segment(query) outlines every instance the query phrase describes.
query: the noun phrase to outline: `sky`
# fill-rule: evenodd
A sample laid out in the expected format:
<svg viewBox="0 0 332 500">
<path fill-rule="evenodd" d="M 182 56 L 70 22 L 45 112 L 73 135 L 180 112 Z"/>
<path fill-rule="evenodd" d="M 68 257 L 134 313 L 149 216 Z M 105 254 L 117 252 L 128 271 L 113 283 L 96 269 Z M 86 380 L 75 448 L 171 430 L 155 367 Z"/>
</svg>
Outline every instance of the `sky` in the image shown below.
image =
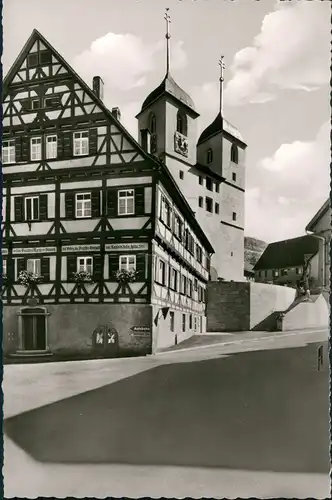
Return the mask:
<svg viewBox="0 0 332 500">
<path fill-rule="evenodd" d="M 169 8 L 171 19 L 171 73 L 175 80 L 193 99 L 199 112 L 197 135 L 217 116 L 219 106 L 218 86 L 219 72 L 218 60 L 223 53 L 225 62 L 224 116 L 239 130 L 247 145 L 246 174 L 245 234 L 269 242 L 305 235 L 304 228 L 329 195 L 330 169 L 330 2 L 322 0 L 294 0 L 290 1 L 256 0 L 114 0 L 3 0 L 3 69 L 5 75 L 34 28 L 39 30 L 91 87 L 93 75 L 100 75 L 104 81 L 104 100 L 107 107 L 120 107 L 123 125 L 137 139 L 137 121 L 135 117 L 144 99 L 163 79 L 165 72 L 165 7 Z"/>
</svg>

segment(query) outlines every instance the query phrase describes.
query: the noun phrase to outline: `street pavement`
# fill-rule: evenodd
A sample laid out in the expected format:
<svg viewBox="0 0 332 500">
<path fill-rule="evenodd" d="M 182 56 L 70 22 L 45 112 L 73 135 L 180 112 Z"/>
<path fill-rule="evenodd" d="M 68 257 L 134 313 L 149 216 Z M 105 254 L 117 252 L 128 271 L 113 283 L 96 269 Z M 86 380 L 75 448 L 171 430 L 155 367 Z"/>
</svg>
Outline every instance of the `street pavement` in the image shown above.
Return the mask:
<svg viewBox="0 0 332 500">
<path fill-rule="evenodd" d="M 327 346 L 328 332 L 317 331 L 288 336 L 270 337 L 260 341 L 249 339 L 237 344 L 207 346 L 142 358 L 6 366 L 4 371 L 5 497 L 65 496 L 182 497 L 252 497 L 325 498 L 330 496 L 329 477 L 329 373 Z M 322 344 L 324 349 L 324 364 L 318 369 L 317 350 Z"/>
</svg>

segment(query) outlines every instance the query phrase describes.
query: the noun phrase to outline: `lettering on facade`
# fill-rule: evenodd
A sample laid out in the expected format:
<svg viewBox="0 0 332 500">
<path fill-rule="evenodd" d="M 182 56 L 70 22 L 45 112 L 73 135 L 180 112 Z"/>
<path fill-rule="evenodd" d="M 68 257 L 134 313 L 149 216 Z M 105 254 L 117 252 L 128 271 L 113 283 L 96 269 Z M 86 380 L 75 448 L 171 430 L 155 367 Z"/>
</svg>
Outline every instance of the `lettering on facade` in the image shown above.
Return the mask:
<svg viewBox="0 0 332 500">
<path fill-rule="evenodd" d="M 149 337 L 151 334 L 151 328 L 148 326 L 134 326 L 130 328 L 131 332 L 132 332 L 131 335 L 138 337 Z"/>
<path fill-rule="evenodd" d="M 106 244 L 105 246 L 105 250 L 108 251 L 130 250 L 148 250 L 148 243 L 120 243 L 116 244 Z"/>
<path fill-rule="evenodd" d="M 41 253 L 56 253 L 56 247 L 30 247 L 26 248 L 14 248 L 12 252 L 14 254 L 22 254 Z M 6 249 L 6 253 L 8 254 L 8 249 Z M 2 252 L 3 254 L 5 249 L 3 249 Z"/>
<path fill-rule="evenodd" d="M 90 245 L 71 245 L 63 246 L 62 249 L 63 252 L 78 252 L 95 251 L 99 251 L 100 249 L 100 245 L 96 244 L 92 244 Z"/>
</svg>

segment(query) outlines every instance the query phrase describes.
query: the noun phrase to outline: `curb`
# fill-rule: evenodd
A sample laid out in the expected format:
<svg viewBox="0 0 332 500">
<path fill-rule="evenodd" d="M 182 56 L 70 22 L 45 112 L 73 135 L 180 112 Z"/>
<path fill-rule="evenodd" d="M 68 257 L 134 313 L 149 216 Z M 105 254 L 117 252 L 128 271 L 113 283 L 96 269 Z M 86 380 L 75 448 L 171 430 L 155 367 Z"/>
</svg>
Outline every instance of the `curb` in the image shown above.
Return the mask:
<svg viewBox="0 0 332 500">
<path fill-rule="evenodd" d="M 243 339 L 230 341 L 226 341 L 218 343 L 213 343 L 199 346 L 195 346 L 186 348 L 169 350 L 170 351 L 157 352 L 153 354 L 149 355 L 149 357 L 158 356 L 167 354 L 180 353 L 186 351 L 190 351 L 207 348 L 210 348 L 214 346 L 218 347 L 222 346 L 237 345 L 242 344 L 245 342 L 257 342 L 263 340 L 273 340 L 277 338 L 283 338 L 288 337 L 308 334 L 313 333 L 318 333 L 325 332 L 329 328 L 318 330 L 319 329 L 311 330 L 305 330 L 295 331 L 288 333 L 282 334 L 282 332 L 277 332 L 280 334 L 266 336 L 256 337 L 248 339 Z"/>
</svg>

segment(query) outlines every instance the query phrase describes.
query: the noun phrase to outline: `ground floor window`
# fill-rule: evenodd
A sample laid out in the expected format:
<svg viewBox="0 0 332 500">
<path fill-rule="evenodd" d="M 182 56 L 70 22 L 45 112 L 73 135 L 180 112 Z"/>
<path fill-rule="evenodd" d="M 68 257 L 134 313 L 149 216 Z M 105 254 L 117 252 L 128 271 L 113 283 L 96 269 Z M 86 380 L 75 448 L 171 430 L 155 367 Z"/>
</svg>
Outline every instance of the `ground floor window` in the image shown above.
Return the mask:
<svg viewBox="0 0 332 500">
<path fill-rule="evenodd" d="M 185 332 L 186 330 L 186 315 L 184 314 L 182 314 L 182 331 Z"/>
<path fill-rule="evenodd" d="M 192 314 L 190 314 L 189 317 L 189 329 L 192 329 L 193 324 L 192 323 Z"/>
</svg>

